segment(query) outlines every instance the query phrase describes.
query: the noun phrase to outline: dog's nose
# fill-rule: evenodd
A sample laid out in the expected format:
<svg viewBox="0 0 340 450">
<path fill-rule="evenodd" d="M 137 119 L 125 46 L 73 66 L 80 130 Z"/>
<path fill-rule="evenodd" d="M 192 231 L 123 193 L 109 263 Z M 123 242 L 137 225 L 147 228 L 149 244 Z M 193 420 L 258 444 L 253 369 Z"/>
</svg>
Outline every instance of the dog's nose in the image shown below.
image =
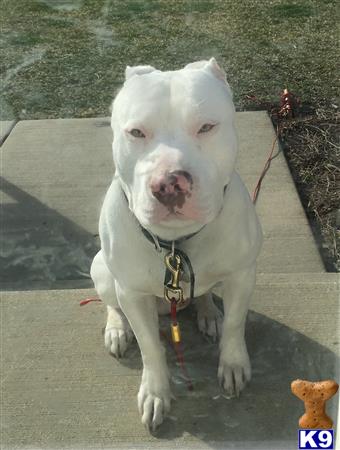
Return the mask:
<svg viewBox="0 0 340 450">
<path fill-rule="evenodd" d="M 169 172 L 165 174 L 161 177 L 151 182 L 151 191 L 154 197 L 163 204 L 167 206 L 177 206 L 181 207 L 185 201 L 185 197 L 191 192 L 193 183 L 192 176 L 188 172 L 184 171 L 176 170 L 178 171 Z"/>
</svg>

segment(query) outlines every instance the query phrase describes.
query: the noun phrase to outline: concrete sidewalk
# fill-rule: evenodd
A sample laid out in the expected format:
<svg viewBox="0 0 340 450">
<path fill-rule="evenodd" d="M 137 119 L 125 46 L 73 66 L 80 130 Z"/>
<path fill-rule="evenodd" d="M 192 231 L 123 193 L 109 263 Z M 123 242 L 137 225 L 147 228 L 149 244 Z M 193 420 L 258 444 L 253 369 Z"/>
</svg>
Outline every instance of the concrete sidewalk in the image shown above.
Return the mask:
<svg viewBox="0 0 340 450">
<path fill-rule="evenodd" d="M 194 392 L 188 392 L 171 347 L 165 343 L 176 401 L 169 417 L 153 437 L 141 425 L 136 406 L 136 399 L 141 371 L 139 351 L 135 343 L 121 363 L 110 357 L 104 349 L 101 330 L 105 323 L 105 307 L 97 303 L 79 308 L 79 300 L 92 294 L 94 290 L 73 288 L 91 285 L 88 275 L 90 261 L 98 246 L 97 228 L 101 202 L 112 177 L 111 136 L 107 118 L 101 119 L 30 121 L 18 123 L 2 147 L 3 235 L 1 299 L 2 327 L 2 429 L 1 448 L 158 448 L 162 449 L 261 448 L 297 448 L 297 422 L 304 409 L 302 403 L 290 393 L 290 382 L 297 377 L 313 380 L 332 378 L 338 380 L 339 275 L 326 273 L 283 155 L 276 158 L 264 180 L 257 206 L 265 235 L 264 248 L 259 259 L 257 286 L 248 319 L 246 336 L 253 367 L 252 381 L 239 399 L 227 400 L 218 387 L 216 376 L 218 357 L 218 346 L 205 340 L 197 333 L 193 309 L 180 313 L 187 366 L 194 383 Z M 249 190 L 253 190 L 273 142 L 274 134 L 269 118 L 265 112 L 237 113 L 237 123 L 240 140 L 239 170 Z M 329 404 L 328 413 L 336 420 L 337 396 Z M 168 331 L 168 318 L 162 318 L 161 327 Z"/>
</svg>

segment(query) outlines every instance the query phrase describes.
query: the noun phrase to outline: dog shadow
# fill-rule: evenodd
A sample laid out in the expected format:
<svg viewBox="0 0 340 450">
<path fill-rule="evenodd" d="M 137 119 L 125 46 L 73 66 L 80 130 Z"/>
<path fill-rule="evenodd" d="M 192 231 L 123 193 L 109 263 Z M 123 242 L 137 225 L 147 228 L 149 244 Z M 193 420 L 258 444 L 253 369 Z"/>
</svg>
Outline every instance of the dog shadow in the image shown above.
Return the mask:
<svg viewBox="0 0 340 450">
<path fill-rule="evenodd" d="M 219 448 L 222 442 L 238 447 L 248 441 L 252 443 L 252 447 L 269 442 L 285 442 L 296 448 L 298 421 L 304 410 L 303 403 L 291 393 L 290 384 L 295 379 L 318 380 L 336 378 L 339 361 L 334 353 L 314 341 L 282 324 L 255 312 L 249 310 L 246 327 L 246 340 L 252 366 L 252 380 L 238 398 L 228 399 L 218 384 L 217 377 L 218 359 L 219 353 L 218 344 L 205 339 L 198 330 L 196 324 L 196 314 L 194 308 L 190 306 L 178 315 L 182 333 L 183 349 L 186 369 L 193 384 L 193 390 L 189 391 L 186 379 L 177 361 L 175 352 L 170 343 L 170 318 L 166 316 L 160 318 L 160 327 L 169 337 L 163 342 L 167 350 L 167 359 L 171 375 L 172 391 L 177 399 L 173 402 L 170 414 L 153 435 L 158 439 L 170 440 L 189 434 L 215 448 Z M 121 363 L 135 369 L 141 369 L 142 365 L 138 347 L 135 341 Z M 332 419 L 336 420 L 337 400 L 334 396 L 328 403 L 327 409 Z"/>
<path fill-rule="evenodd" d="M 2 241 L 0 260 L 1 276 L 1 287 L 7 290 L 22 290 L 64 288 L 85 288 L 94 286 L 89 274 L 90 265 L 94 256 L 99 249 L 99 242 L 98 235 L 93 235 L 54 209 L 49 207 L 41 202 L 36 198 L 4 178 L 0 177 L 1 192 L 10 200 L 2 202 L 1 209 L 1 219 Z"/>
</svg>

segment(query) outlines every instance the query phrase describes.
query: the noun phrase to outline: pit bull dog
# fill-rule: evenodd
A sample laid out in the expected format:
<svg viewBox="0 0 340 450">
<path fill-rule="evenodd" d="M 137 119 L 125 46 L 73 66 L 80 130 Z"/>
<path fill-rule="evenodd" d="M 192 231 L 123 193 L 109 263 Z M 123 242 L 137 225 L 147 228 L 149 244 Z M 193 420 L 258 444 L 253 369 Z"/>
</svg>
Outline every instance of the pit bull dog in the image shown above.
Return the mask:
<svg viewBox="0 0 340 450">
<path fill-rule="evenodd" d="M 229 396 L 238 395 L 252 375 L 244 337 L 246 314 L 255 282 L 255 268 L 262 241 L 262 232 L 253 204 L 245 187 L 235 169 L 237 142 L 234 124 L 235 113 L 231 91 L 224 72 L 214 58 L 207 61 L 194 62 L 179 70 L 162 72 L 150 66 L 127 66 L 125 83 L 113 102 L 112 113 L 114 176 L 103 203 L 99 224 L 101 249 L 92 262 L 91 273 L 97 293 L 106 304 L 108 313 L 105 331 L 105 345 L 115 357 L 122 357 L 134 335 L 137 339 L 143 360 L 143 372 L 138 397 L 138 404 L 143 424 L 153 429 L 160 425 L 169 411 L 172 396 L 164 351 L 159 335 L 158 314 L 170 310 L 164 298 L 164 257 L 168 252 L 161 243 L 172 243 L 188 256 L 195 276 L 195 302 L 199 330 L 213 338 L 219 338 L 220 352 L 218 379 Z M 186 299 L 190 298 L 191 282 L 184 268 L 181 284 Z M 217 287 L 223 300 L 224 318 L 213 302 L 212 293 Z"/>
</svg>

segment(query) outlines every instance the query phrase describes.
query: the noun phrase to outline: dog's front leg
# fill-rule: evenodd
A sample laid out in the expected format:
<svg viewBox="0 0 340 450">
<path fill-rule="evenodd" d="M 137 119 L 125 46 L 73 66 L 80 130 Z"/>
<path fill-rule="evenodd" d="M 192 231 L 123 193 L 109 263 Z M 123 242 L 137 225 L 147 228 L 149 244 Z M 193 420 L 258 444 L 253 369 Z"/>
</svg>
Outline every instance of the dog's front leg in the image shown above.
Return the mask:
<svg viewBox="0 0 340 450">
<path fill-rule="evenodd" d="M 119 304 L 127 318 L 135 335 L 140 348 L 143 362 L 143 369 L 142 380 L 138 395 L 138 405 L 143 424 L 154 429 L 163 422 L 164 417 L 170 410 L 171 395 L 168 372 L 165 355 L 165 350 L 160 341 L 159 331 L 158 314 L 156 302 L 156 297 L 148 296 L 123 289 L 116 283 L 116 290 Z"/>
<path fill-rule="evenodd" d="M 244 270 L 230 274 L 223 284 L 223 300 L 225 312 L 221 339 L 220 344 L 220 358 L 218 372 L 218 377 L 222 387 L 224 388 L 229 396 L 238 396 L 240 392 L 251 377 L 251 370 L 250 363 L 245 341 L 245 324 L 249 303 L 255 284 L 255 264 Z"/>
</svg>

